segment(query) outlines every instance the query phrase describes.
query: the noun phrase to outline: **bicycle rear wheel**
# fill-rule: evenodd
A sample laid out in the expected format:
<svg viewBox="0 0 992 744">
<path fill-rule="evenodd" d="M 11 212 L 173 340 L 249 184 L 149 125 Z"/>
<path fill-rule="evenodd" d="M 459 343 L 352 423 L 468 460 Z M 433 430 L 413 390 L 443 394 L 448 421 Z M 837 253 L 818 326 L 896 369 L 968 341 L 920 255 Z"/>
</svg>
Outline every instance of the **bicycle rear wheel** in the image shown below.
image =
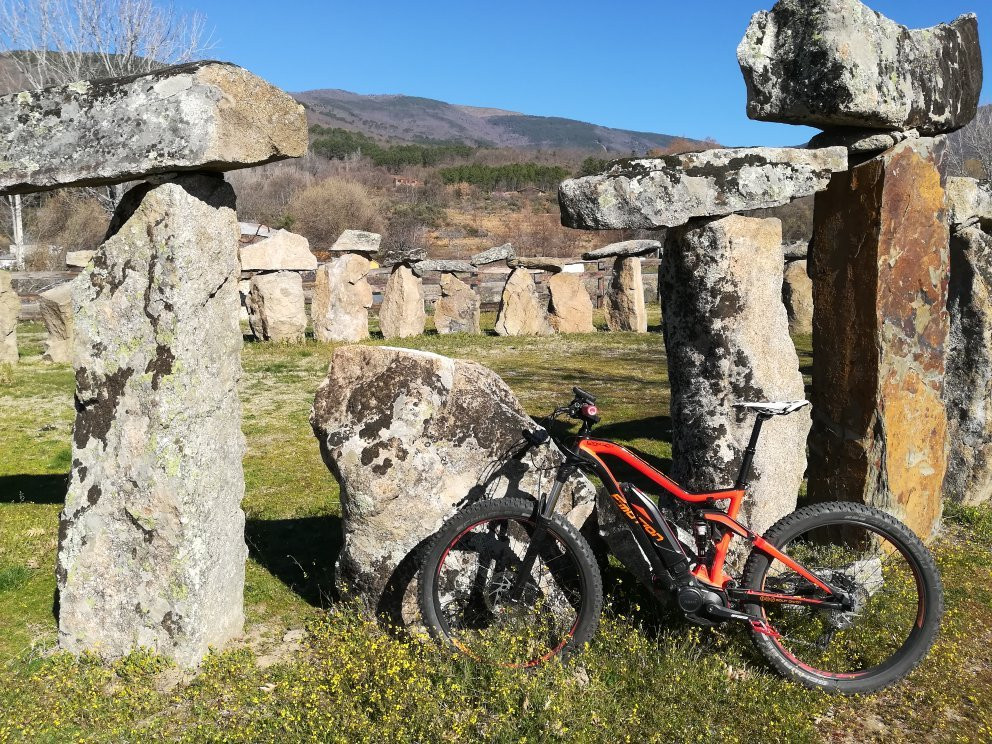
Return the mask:
<svg viewBox="0 0 992 744">
<path fill-rule="evenodd" d="M 556 514 L 540 542 L 533 568 L 520 580 L 524 557 L 533 542 L 536 527 L 534 502 L 515 497 L 481 502 L 455 515 L 440 530 L 425 555 L 420 574 L 420 607 L 424 621 L 431 635 L 476 659 L 509 666 L 530 667 L 582 646 L 595 633 L 602 607 L 602 582 L 591 548 L 572 525 Z"/>
<path fill-rule="evenodd" d="M 809 505 L 785 517 L 767 531 L 766 540 L 823 581 L 845 593 L 850 601 L 845 609 L 824 609 L 812 604 L 794 604 L 770 597 L 744 606 L 751 615 L 763 617 L 775 633 L 751 632 L 758 649 L 780 673 L 811 687 L 849 694 L 871 692 L 899 681 L 925 657 L 937 635 L 943 611 L 943 589 L 933 557 L 921 541 L 904 524 L 880 510 L 853 503 L 841 502 Z M 781 595 L 790 595 L 813 602 L 829 596 L 786 565 L 755 548 L 746 564 L 742 580 L 744 588 Z"/>
</svg>

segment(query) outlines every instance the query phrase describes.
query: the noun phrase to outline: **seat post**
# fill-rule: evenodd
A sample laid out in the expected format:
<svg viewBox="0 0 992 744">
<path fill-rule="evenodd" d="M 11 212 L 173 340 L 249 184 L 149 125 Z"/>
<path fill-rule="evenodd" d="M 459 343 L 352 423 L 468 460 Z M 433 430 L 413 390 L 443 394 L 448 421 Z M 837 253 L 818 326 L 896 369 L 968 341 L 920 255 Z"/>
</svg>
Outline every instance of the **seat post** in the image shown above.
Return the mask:
<svg viewBox="0 0 992 744">
<path fill-rule="evenodd" d="M 755 454 L 758 441 L 763 423 L 772 417 L 768 414 L 758 413 L 756 418 L 749 441 L 744 453 L 736 483 L 735 488 L 739 490 L 746 488 Z"/>
</svg>

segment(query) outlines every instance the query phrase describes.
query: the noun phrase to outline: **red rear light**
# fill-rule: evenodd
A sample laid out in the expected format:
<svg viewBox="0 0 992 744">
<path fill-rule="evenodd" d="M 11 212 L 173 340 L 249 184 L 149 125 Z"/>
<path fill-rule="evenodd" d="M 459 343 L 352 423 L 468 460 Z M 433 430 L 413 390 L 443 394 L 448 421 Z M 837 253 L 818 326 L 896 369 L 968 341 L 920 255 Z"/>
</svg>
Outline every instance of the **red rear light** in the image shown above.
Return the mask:
<svg viewBox="0 0 992 744">
<path fill-rule="evenodd" d="M 581 408 L 583 414 L 587 416 L 593 416 L 597 414 L 598 410 L 597 406 L 593 405 L 586 405 Z"/>
</svg>

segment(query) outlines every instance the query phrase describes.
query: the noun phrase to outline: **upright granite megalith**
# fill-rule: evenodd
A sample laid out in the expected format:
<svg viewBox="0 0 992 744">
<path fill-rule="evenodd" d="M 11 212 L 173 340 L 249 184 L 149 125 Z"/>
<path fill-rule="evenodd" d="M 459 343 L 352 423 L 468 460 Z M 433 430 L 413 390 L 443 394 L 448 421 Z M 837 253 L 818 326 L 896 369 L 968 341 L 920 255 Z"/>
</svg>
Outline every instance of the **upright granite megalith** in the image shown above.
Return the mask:
<svg viewBox="0 0 992 744">
<path fill-rule="evenodd" d="M 19 358 L 17 342 L 17 322 L 21 304 L 19 297 L 12 287 L 11 274 L 6 271 L 0 271 L 0 363 L 16 363 Z"/>
<path fill-rule="evenodd" d="M 245 557 L 242 458 L 245 449 L 237 387 L 241 375 L 237 246 L 239 234 L 233 189 L 219 176 L 192 174 L 177 177 L 157 186 L 139 186 L 128 192 L 114 216 L 110 235 L 74 288 L 77 417 L 73 437 L 73 470 L 61 522 L 58 556 L 59 646 L 72 652 L 93 651 L 105 656 L 121 656 L 140 646 L 152 648 L 184 665 L 195 665 L 211 646 L 220 646 L 242 631 Z"/>
<path fill-rule="evenodd" d="M 643 333 L 647 331 L 647 319 L 640 257 L 618 256 L 614 261 L 614 266 L 604 298 L 604 308 L 608 329 L 615 332 L 636 332 Z"/>
<path fill-rule="evenodd" d="M 695 221 L 669 232 L 659 275 L 663 305 L 663 326 L 672 394 L 673 477 L 688 490 L 732 487 L 755 419 L 732 406 L 737 402 L 801 400 L 805 393 L 797 354 L 789 336 L 787 316 L 781 297 L 783 274 L 780 220 L 754 219 L 734 215 L 720 219 Z M 811 421 L 807 410 L 769 421 L 764 427 L 754 463 L 751 496 L 742 509 L 742 520 L 759 534 L 795 507 L 806 464 L 804 445 Z"/>
<path fill-rule="evenodd" d="M 546 305 L 541 302 L 534 280 L 527 268 L 515 268 L 511 272 L 502 292 L 495 328 L 497 334 L 503 336 L 534 335 L 551 335 L 554 331 L 549 320 Z"/>
<path fill-rule="evenodd" d="M 47 334 L 43 359 L 55 363 L 72 363 L 74 325 L 72 303 L 72 282 L 67 282 L 42 293 L 39 297 L 39 306 Z"/>
<path fill-rule="evenodd" d="M 339 341 L 358 342 L 369 337 L 368 310 L 373 305 L 373 292 L 366 278 L 370 270 L 370 260 L 364 256 L 352 253 L 347 253 L 319 266 L 317 272 L 311 310 L 315 336 L 318 341 L 328 342 Z"/>
<path fill-rule="evenodd" d="M 906 141 L 833 177 L 828 189 L 816 197 L 814 233 L 809 264 L 814 294 L 813 429 L 810 439 L 809 495 L 816 500 L 846 499 L 884 508 L 903 520 L 920 535 L 930 536 L 941 516 L 941 486 L 947 463 L 947 418 L 942 397 L 949 323 L 947 309 L 949 236 L 936 140 L 924 139 Z"/>
<path fill-rule="evenodd" d="M 948 305 L 950 328 L 947 353 L 944 396 L 948 414 L 949 459 L 943 486 L 945 498 L 970 506 L 992 502 L 992 184 L 968 178 L 950 178 L 947 184 L 948 207 L 951 219 L 950 266 Z"/>
<path fill-rule="evenodd" d="M 458 279 L 453 273 L 443 273 L 440 279 L 441 296 L 435 304 L 434 313 L 435 328 L 439 334 L 461 333 L 480 334 L 480 299 L 472 287 Z"/>
<path fill-rule="evenodd" d="M 60 522 L 57 572 L 59 643 L 64 650 L 117 657 L 146 646 L 187 667 L 198 663 L 212 646 L 218 648 L 242 630 L 245 559 L 242 456 L 245 448 L 240 426 L 239 230 L 233 192 L 220 172 L 305 154 L 308 143 L 305 112 L 291 97 L 235 65 L 205 62 L 164 69 L 142 76 L 72 84 L 0 97 L 0 196 L 77 185 L 113 184 L 154 176 L 152 182 L 133 187 L 118 206 L 106 240 L 72 286 L 76 403 L 71 480 Z"/>
<path fill-rule="evenodd" d="M 250 327 L 257 340 L 291 343 L 300 343 L 304 341 L 307 322 L 302 276 L 294 271 L 274 271 L 255 275 L 251 280 L 247 303 Z"/>
<path fill-rule="evenodd" d="M 380 329 L 384 338 L 404 338 L 423 334 L 426 323 L 426 312 L 422 281 L 408 266 L 400 264 L 395 266 L 387 282 L 379 312 Z"/>
</svg>

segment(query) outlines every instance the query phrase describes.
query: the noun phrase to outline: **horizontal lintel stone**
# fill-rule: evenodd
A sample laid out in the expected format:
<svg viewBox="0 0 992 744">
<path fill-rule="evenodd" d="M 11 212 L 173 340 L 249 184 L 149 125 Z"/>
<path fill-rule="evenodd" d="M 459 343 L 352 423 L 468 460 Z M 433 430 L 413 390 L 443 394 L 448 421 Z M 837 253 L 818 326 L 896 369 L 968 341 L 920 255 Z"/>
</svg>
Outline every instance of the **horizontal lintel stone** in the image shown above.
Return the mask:
<svg viewBox="0 0 992 744">
<path fill-rule="evenodd" d="M 114 184 L 160 174 L 195 170 L 224 171 L 300 156 L 306 153 L 308 137 L 304 110 L 289 95 L 238 66 L 219 62 L 198 62 L 166 68 L 138 76 L 79 82 L 0 97 L 0 147 L 0 195 L 37 192 L 69 186 Z"/>
<path fill-rule="evenodd" d="M 714 149 L 659 158 L 619 161 L 603 174 L 567 180 L 560 185 L 559 194 L 563 226 L 582 229 L 652 229 L 681 226 L 693 218 L 723 216 L 742 211 L 779 206 L 825 189 L 833 173 L 847 170 L 847 148 L 831 147 L 820 149 L 773 148 Z"/>
</svg>

